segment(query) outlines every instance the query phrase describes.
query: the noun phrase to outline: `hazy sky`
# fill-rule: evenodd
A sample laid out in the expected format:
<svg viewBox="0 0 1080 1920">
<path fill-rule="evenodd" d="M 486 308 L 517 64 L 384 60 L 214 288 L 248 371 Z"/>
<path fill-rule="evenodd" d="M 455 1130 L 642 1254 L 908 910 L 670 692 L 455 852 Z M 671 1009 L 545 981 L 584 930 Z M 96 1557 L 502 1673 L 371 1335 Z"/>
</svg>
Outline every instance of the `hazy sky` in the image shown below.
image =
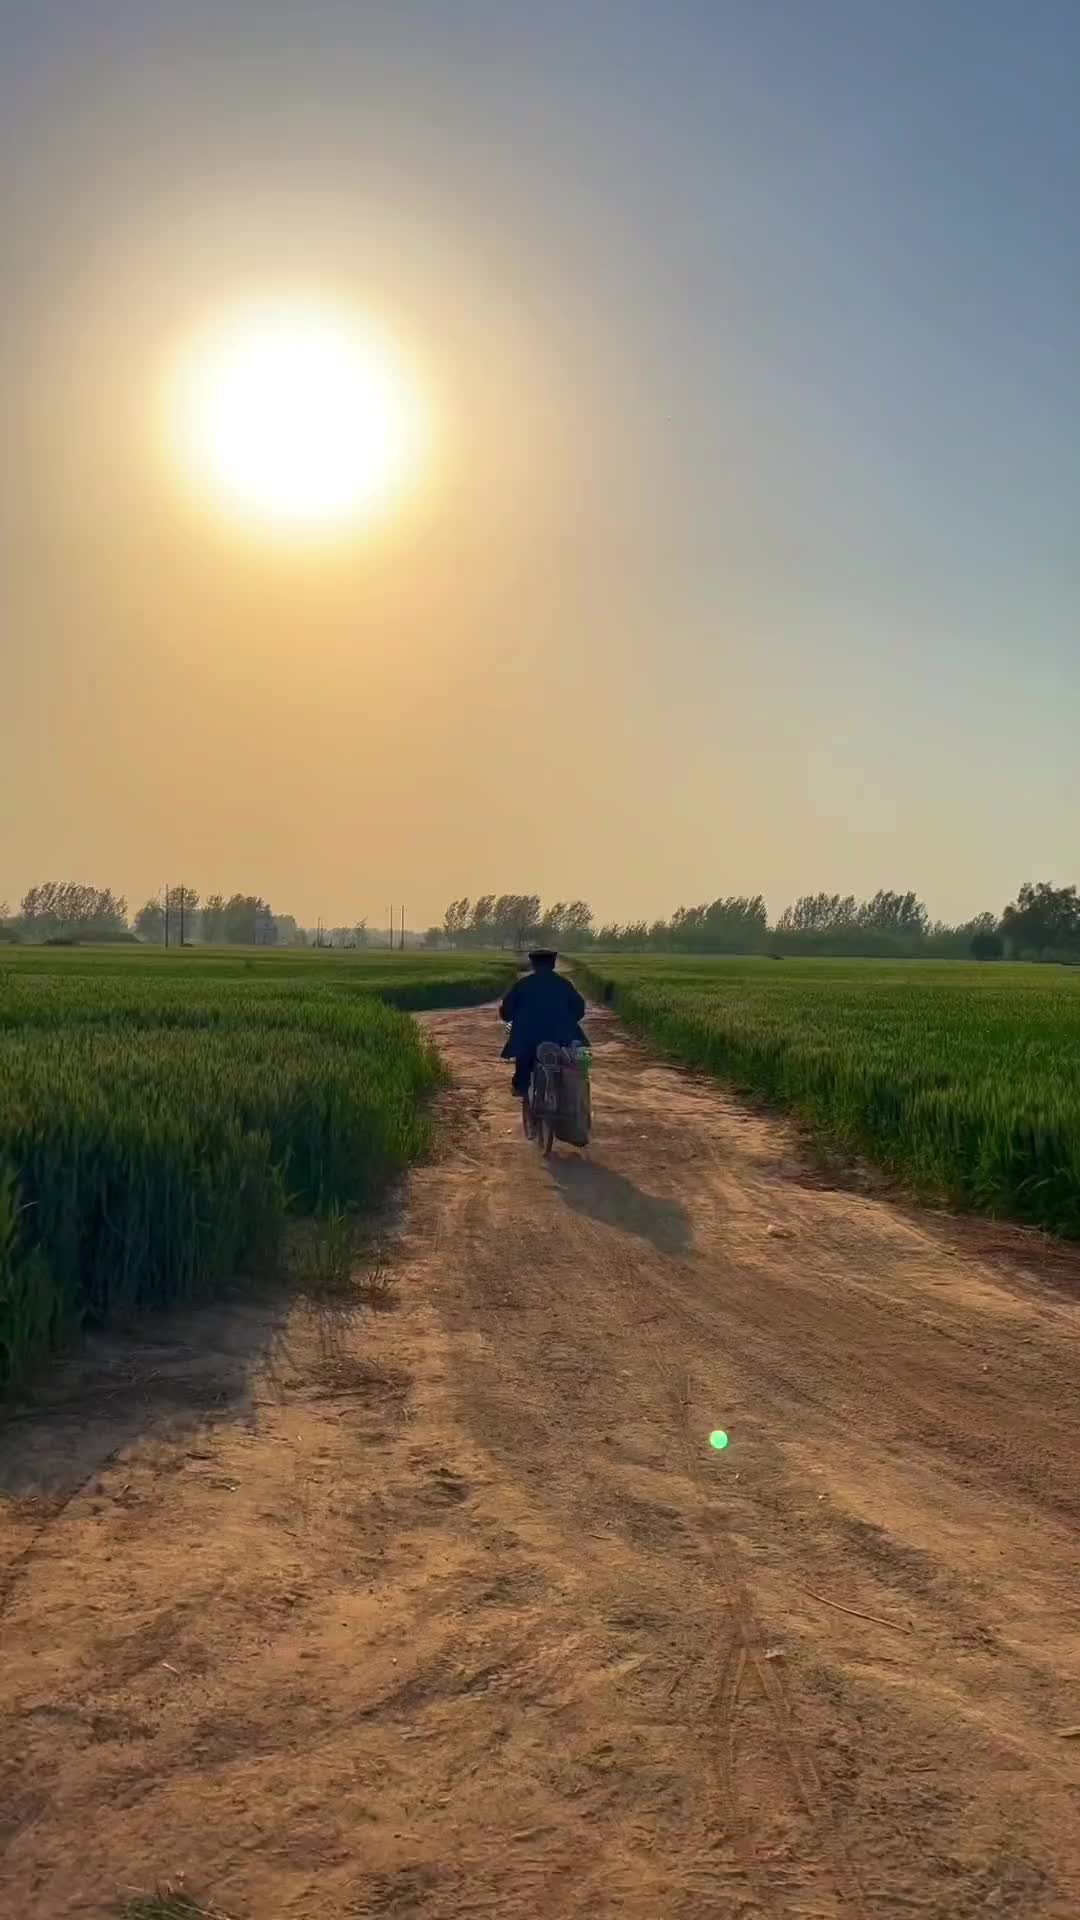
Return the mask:
<svg viewBox="0 0 1080 1920">
<path fill-rule="evenodd" d="M 916 886 L 943 916 L 1002 904 L 1026 876 L 1079 880 L 1080 522 L 1080 6 L 1060 0 L 252 0 L 0 0 L 0 163 L 3 169 L 0 435 L 0 896 L 47 876 L 111 883 L 137 903 L 168 877 L 211 890 L 259 890 L 302 919 L 383 918 L 391 896 L 422 926 L 457 893 L 522 887 L 589 898 L 602 916 L 648 915 L 718 893 L 762 889 L 775 912 L 800 890 Z M 416 369 L 437 435 L 432 463 L 398 516 L 336 548 L 275 548 L 210 519 L 178 491 L 154 425 L 162 366 L 211 311 L 282 292 L 319 294 L 372 314 Z"/>
</svg>

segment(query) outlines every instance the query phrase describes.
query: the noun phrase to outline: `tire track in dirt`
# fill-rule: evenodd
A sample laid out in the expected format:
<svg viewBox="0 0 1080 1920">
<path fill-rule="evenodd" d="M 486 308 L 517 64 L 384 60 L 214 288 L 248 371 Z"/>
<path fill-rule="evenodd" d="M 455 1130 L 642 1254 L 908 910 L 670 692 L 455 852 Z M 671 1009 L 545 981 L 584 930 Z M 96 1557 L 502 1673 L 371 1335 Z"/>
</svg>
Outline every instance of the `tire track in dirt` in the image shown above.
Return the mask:
<svg viewBox="0 0 1080 1920">
<path fill-rule="evenodd" d="M 761 1480 L 754 1493 L 769 1517 L 789 1507 L 785 1524 L 804 1537 L 785 1546 L 787 1597 L 803 1595 L 801 1632 L 814 1620 L 827 1641 L 840 1631 L 894 1644 L 874 1657 L 885 1670 L 917 1660 L 924 1631 L 998 1661 L 1011 1652 L 1034 1709 L 1049 1697 L 1044 1649 L 1036 1666 L 985 1622 L 985 1595 L 952 1560 L 891 1538 L 887 1500 L 873 1524 L 834 1507 L 825 1471 L 789 1499 L 789 1461 L 805 1454 L 800 1431 L 809 1420 L 823 1459 L 863 1446 L 882 1459 L 891 1491 L 913 1459 L 920 1479 L 944 1475 L 949 1507 L 981 1496 L 994 1505 L 998 1561 L 1020 1552 L 1035 1516 L 1046 1509 L 1042 1564 L 1062 1596 L 1069 1550 L 1064 1527 L 1077 1503 L 1077 1399 L 1066 1378 L 1078 1351 L 1076 1314 L 1040 1294 L 1028 1271 L 1039 1250 L 1017 1234 L 1014 1267 L 1006 1276 L 940 1248 L 941 1221 L 926 1229 L 886 1204 L 778 1178 L 774 1163 L 795 1153 L 785 1129 L 734 1108 L 717 1090 L 653 1064 L 625 1039 L 600 1054 L 597 1093 L 601 1132 L 595 1150 L 627 1176 L 628 1162 L 656 1203 L 683 1198 L 695 1227 L 687 1247 L 623 1257 L 624 1286 L 643 1267 L 653 1311 L 636 1315 L 655 1371 L 665 1371 L 670 1393 L 689 1339 L 722 1350 L 750 1382 L 771 1436 L 761 1445 L 774 1485 Z M 765 1887 L 759 1868 L 753 1875 L 759 1904 L 778 1899 L 800 1912 L 811 1881 L 823 1912 L 907 1911 L 915 1894 L 880 1888 L 875 1857 L 856 1866 L 818 1770 L 816 1745 L 797 1732 L 785 1755 L 791 1789 L 805 1807 L 835 1893 L 826 1897 L 818 1872 Z M 763 1630 L 733 1581 L 754 1582 L 755 1561 L 777 1556 L 777 1541 L 754 1540 L 749 1571 L 717 1579 L 740 1626 L 745 1658 L 741 1681 L 751 1674 L 783 1740 L 794 1723 L 776 1664 L 763 1660 Z M 1071 1798 L 1078 1783 L 1065 1749 L 1018 1736 L 993 1717 L 993 1738 Z M 716 1563 L 737 1564 L 737 1533 L 714 1517 Z M 627 1065 L 605 1126 L 604 1069 L 622 1056 Z M 941 1912 L 965 1911 L 952 1862 L 939 1896 Z M 1023 1861 L 1002 1869 L 1004 1885 L 1032 1885 L 1042 1870 Z M 729 1667 L 715 1690 L 737 1719 L 744 1691 L 731 1685 Z M 683 1452 L 696 1478 L 710 1412 Z M 1074 1648 L 1066 1664 L 1072 1690 L 1078 1681 Z M 827 1506 L 807 1527 L 807 1504 Z M 698 1150 L 703 1123 L 711 1121 L 705 1150 Z M 790 1565 L 791 1544 L 807 1558 Z M 926 1803 L 920 1783 L 910 1797 Z"/>
<path fill-rule="evenodd" d="M 755 1852 L 752 1817 L 744 1812 L 738 1785 L 738 1712 L 742 1688 L 748 1671 L 757 1682 L 762 1701 L 771 1712 L 772 1724 L 790 1783 L 808 1816 L 814 1846 L 822 1859 L 834 1892 L 833 1913 L 865 1920 L 866 1909 L 860 1884 L 843 1843 L 834 1832 L 831 1813 L 814 1761 L 793 1725 L 784 1687 L 769 1660 L 764 1633 L 757 1618 L 734 1539 L 706 1495 L 707 1514 L 703 1530 L 718 1586 L 727 1604 L 729 1623 L 721 1630 L 719 1679 L 706 1708 L 717 1723 L 717 1768 L 743 1871 L 764 1913 L 780 1916 L 785 1906 L 770 1886 Z M 689 1424 L 690 1376 L 686 1398 L 681 1398 L 652 1330 L 646 1336 L 657 1372 L 667 1377 L 677 1415 L 678 1433 L 689 1473 L 705 1488 L 705 1481 Z M 800 1907 L 805 1889 L 800 1880 L 793 1891 Z"/>
</svg>

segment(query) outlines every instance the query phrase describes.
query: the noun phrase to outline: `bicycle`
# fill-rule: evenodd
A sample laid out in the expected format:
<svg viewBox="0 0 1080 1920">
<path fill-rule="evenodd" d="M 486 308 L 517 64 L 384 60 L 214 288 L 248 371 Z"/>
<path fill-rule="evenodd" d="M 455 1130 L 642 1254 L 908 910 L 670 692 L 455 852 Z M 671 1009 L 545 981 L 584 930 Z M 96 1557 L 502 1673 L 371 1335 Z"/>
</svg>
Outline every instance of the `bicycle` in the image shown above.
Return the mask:
<svg viewBox="0 0 1080 1920">
<path fill-rule="evenodd" d="M 551 1042 L 543 1042 L 538 1046 L 530 1080 L 529 1090 L 522 1100 L 523 1129 L 527 1140 L 535 1141 L 544 1157 L 549 1156 L 553 1149 L 555 1137 L 555 1124 L 558 1110 L 559 1048 Z"/>
</svg>

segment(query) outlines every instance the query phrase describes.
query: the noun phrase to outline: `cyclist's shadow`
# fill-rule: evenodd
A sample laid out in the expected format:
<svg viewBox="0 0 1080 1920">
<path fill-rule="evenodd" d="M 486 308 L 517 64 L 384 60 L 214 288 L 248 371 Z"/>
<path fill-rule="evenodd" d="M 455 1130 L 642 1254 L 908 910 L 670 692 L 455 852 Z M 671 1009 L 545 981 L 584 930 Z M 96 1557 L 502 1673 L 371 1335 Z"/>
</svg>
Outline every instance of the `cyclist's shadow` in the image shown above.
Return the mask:
<svg viewBox="0 0 1080 1920">
<path fill-rule="evenodd" d="M 599 1222 L 645 1238 L 658 1252 L 674 1256 L 689 1251 L 692 1243 L 692 1227 L 689 1213 L 678 1203 L 647 1194 L 622 1175 L 595 1161 L 557 1157 L 546 1162 L 551 1177 L 567 1206 Z"/>
</svg>

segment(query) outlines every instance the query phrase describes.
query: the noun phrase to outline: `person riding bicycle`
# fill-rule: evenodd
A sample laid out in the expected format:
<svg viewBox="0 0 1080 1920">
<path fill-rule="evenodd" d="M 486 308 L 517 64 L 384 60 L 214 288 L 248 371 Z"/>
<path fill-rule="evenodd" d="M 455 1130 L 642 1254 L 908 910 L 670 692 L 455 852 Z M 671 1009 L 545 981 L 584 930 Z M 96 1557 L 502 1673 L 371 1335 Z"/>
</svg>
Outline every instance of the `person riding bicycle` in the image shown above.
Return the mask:
<svg viewBox="0 0 1080 1920">
<path fill-rule="evenodd" d="M 517 981 L 500 1005 L 500 1016 L 512 1029 L 501 1056 L 516 1062 L 511 1091 L 518 1099 L 527 1097 L 538 1047 L 545 1041 L 567 1047 L 588 1044 L 580 1025 L 587 1004 L 568 979 L 556 972 L 557 952 L 550 950 L 536 950 L 528 954 L 532 972 Z"/>
</svg>

